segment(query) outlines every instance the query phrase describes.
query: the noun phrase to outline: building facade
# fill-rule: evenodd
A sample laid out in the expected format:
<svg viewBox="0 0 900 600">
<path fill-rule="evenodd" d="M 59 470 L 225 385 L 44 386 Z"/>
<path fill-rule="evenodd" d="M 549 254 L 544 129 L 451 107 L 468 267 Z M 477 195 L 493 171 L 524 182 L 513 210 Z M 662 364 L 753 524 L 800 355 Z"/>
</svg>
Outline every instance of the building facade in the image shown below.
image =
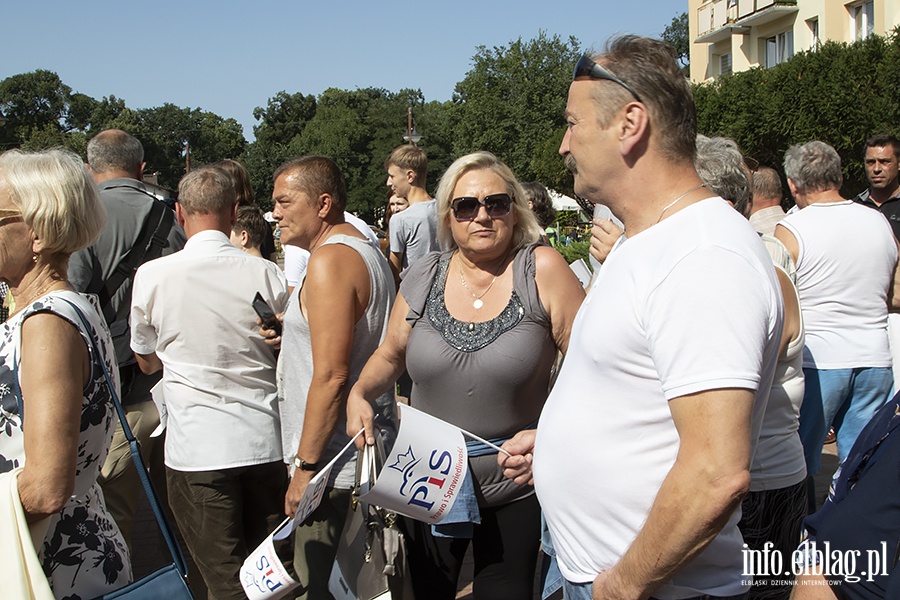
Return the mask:
<svg viewBox="0 0 900 600">
<path fill-rule="evenodd" d="M 813 49 L 826 40 L 852 42 L 863 39 L 873 34 L 884 35 L 900 24 L 900 0 L 688 0 L 688 16 L 691 45 L 690 52 L 690 76 L 693 83 L 707 81 L 725 74 L 746 70 L 753 67 L 771 67 L 789 59 L 797 52 Z"/>
</svg>

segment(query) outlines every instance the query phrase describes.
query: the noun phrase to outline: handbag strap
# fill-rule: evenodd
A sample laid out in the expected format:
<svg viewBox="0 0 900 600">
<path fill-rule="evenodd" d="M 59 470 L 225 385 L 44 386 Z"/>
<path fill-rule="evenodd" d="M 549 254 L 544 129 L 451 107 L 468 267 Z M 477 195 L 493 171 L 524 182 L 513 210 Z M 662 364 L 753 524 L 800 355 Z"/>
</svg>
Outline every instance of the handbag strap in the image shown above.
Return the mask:
<svg viewBox="0 0 900 600">
<path fill-rule="evenodd" d="M 150 481 L 149 474 L 140 452 L 140 445 L 133 433 L 127 421 L 125 413 L 104 361 L 91 334 L 92 329 L 83 313 L 79 307 L 67 299 L 59 297 L 70 305 L 78 315 L 87 332 L 95 355 L 102 368 L 107 386 L 125 436 L 128 442 L 133 462 L 156 519 L 167 545 L 175 566 L 183 578 L 187 578 L 187 568 L 184 557 L 170 525 L 163 512 L 159 498 Z"/>
</svg>

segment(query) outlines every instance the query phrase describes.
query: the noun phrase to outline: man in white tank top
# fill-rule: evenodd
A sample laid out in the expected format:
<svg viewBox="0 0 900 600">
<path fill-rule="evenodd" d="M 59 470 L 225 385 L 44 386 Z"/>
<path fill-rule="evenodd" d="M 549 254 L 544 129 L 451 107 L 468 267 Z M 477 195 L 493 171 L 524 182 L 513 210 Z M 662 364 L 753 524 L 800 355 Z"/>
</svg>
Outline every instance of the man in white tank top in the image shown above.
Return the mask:
<svg viewBox="0 0 900 600">
<path fill-rule="evenodd" d="M 345 400 L 367 360 L 383 340 L 395 292 L 391 271 L 385 258 L 366 236 L 345 220 L 346 186 L 339 169 L 333 161 L 323 156 L 306 156 L 289 160 L 274 173 L 273 216 L 278 220 L 282 242 L 310 251 L 307 267 L 292 293 L 283 318 L 283 337 L 270 332 L 269 340 L 280 345 L 278 380 L 283 459 L 293 470 L 284 503 L 284 513 L 293 517 L 311 478 L 339 453 L 350 439 L 346 434 Z M 343 455 L 331 469 L 320 506 L 294 532 L 294 568 L 305 589 L 295 597 L 303 600 L 329 597 L 328 580 L 337 550 L 337 543 L 348 512 L 355 475 L 355 451 Z M 387 424 L 394 420 L 393 393 L 380 396 L 376 403 Z"/>
<path fill-rule="evenodd" d="M 832 147 L 822 142 L 814 141 L 791 147 L 785 155 L 785 171 L 791 192 L 801 210 L 786 217 L 776 228 L 776 237 L 788 248 L 797 266 L 797 285 L 806 333 L 803 367 L 806 379 L 806 390 L 800 416 L 800 432 L 810 478 L 818 472 L 822 446 L 828 429 L 832 426 L 836 429 L 839 459 L 843 460 L 862 428 L 889 398 L 893 382 L 887 327 L 888 312 L 898 259 L 898 247 L 890 226 L 884 216 L 840 196 L 842 177 L 840 157 Z M 815 498 L 810 498 L 810 508 L 814 507 Z"/>
</svg>

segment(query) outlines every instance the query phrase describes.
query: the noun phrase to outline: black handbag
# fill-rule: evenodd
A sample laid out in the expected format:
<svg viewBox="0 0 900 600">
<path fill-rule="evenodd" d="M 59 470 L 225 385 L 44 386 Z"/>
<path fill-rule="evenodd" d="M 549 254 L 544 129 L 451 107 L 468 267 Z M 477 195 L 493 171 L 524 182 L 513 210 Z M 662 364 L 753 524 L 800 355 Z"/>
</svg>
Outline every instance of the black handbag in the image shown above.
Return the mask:
<svg viewBox="0 0 900 600">
<path fill-rule="evenodd" d="M 368 469 L 370 484 L 374 484 L 379 465 L 383 464 L 385 455 L 380 436 L 376 435 L 376 445 L 358 453 L 357 459 L 356 480 L 349 513 L 339 540 L 337 553 L 328 588 L 337 600 L 413 600 L 411 580 L 407 569 L 405 539 L 396 522 L 396 514 L 379 507 L 365 503 L 359 498 L 362 469 Z"/>
<path fill-rule="evenodd" d="M 132 458 L 143 487 L 172 558 L 172 563 L 118 590 L 100 596 L 94 600 L 126 599 L 139 600 L 195 600 L 187 584 L 187 567 L 182 553 L 171 527 L 164 514 L 158 497 L 150 481 L 148 472 L 139 450 L 139 445 L 126 419 L 124 411 L 102 357 L 91 336 L 89 335 L 95 356 L 99 357 L 104 373 L 105 380 L 125 436 L 128 441 Z M 81 309 L 73 303 L 63 298 L 76 311 L 86 331 L 90 332 L 91 328 Z"/>
</svg>

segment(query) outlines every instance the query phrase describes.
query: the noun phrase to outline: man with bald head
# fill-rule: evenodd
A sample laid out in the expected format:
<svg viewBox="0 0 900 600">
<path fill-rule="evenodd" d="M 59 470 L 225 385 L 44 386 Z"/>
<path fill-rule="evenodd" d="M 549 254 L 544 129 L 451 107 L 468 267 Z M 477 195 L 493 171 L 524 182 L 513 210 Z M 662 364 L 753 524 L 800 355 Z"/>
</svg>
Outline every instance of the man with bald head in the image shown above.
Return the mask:
<svg viewBox="0 0 900 600">
<path fill-rule="evenodd" d="M 73 287 L 79 291 L 97 294 L 114 341 L 121 379 L 121 398 L 129 424 L 140 444 L 145 463 L 162 462 L 151 460 L 154 448 L 154 439 L 149 436 L 159 424 L 159 416 L 149 391 L 160 379 L 159 375 L 147 376 L 140 372 L 130 347 L 129 313 L 134 271 L 142 264 L 157 257 L 176 252 L 183 248 L 186 239 L 183 230 L 174 220 L 174 213 L 148 191 L 142 182 L 142 173 L 145 165 L 143 147 L 139 140 L 122 130 L 110 129 L 97 134 L 87 145 L 88 167 L 98 185 L 107 213 L 106 227 L 97 241 L 91 246 L 73 254 L 69 262 L 68 277 Z M 129 546 L 136 503 L 141 487 L 121 426 L 117 425 L 109 455 L 102 469 L 100 480 L 108 507 Z"/>
</svg>

